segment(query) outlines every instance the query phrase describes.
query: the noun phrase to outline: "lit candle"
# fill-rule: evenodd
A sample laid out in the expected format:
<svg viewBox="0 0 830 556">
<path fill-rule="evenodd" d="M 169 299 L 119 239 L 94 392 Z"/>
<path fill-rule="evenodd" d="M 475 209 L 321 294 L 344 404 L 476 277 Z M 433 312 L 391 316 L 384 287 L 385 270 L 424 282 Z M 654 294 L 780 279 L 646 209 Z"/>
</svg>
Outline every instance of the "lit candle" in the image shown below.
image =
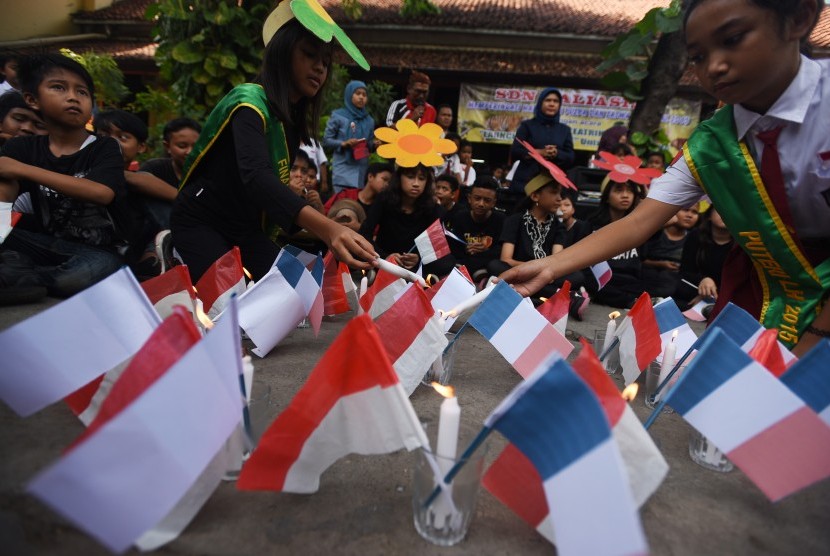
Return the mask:
<svg viewBox="0 0 830 556">
<path fill-rule="evenodd" d="M 443 386 L 433 381 L 432 386 L 445 397 L 440 407 L 436 454 L 438 458 L 438 464 L 443 476 L 435 479 L 439 481 L 447 474 L 454 464 L 457 452 L 458 437 L 460 424 L 460 407 L 454 393 L 454 388 L 447 386 Z M 438 528 L 443 528 L 448 517 L 452 515 L 452 510 L 442 495 L 436 502 L 433 509 L 434 513 L 434 525 Z M 448 488 L 447 495 L 452 492 Z"/>
<path fill-rule="evenodd" d="M 364 311 L 360 303 L 361 298 L 365 295 L 368 285 L 368 279 L 365 272 L 360 281 L 360 286 L 358 292 L 358 301 L 357 305 L 356 310 L 357 315 L 362 315 Z"/>
<path fill-rule="evenodd" d="M 466 300 L 460 303 L 447 312 L 442 312 L 442 318 L 446 319 L 448 318 L 455 317 L 470 309 L 474 308 L 481 304 L 490 293 L 496 285 L 494 282 L 490 282 L 484 289 L 478 292 Z"/>
<path fill-rule="evenodd" d="M 675 330 L 672 335 L 670 342 L 665 347 L 663 354 L 660 373 L 658 381 L 658 386 L 663 383 L 674 366 L 676 358 L 676 345 L 675 341 L 678 334 L 678 330 Z M 667 387 L 663 387 L 660 392 L 655 398 L 655 401 L 659 401 L 668 389 Z"/>
<path fill-rule="evenodd" d="M 616 320 L 620 315 L 619 311 L 614 311 L 609 314 L 609 321 L 606 328 L 601 355 L 605 354 L 610 347 L 613 341 L 617 326 Z M 607 362 L 608 358 L 607 355 L 605 361 Z"/>
<path fill-rule="evenodd" d="M 636 397 L 639 389 L 639 385 L 635 382 L 625 387 L 621 394 L 623 399 L 629 402 L 633 401 Z"/>
<path fill-rule="evenodd" d="M 378 264 L 378 268 L 411 282 L 416 282 L 426 289 L 427 285 L 422 277 L 406 269 L 381 258 L 376 259 Z"/>
</svg>

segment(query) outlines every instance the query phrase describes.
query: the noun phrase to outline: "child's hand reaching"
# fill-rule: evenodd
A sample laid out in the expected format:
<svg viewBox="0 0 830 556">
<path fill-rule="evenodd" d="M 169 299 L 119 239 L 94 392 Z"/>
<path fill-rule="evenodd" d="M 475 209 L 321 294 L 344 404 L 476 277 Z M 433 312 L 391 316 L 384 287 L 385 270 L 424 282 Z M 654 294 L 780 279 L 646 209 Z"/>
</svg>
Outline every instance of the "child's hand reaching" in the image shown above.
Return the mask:
<svg viewBox="0 0 830 556">
<path fill-rule="evenodd" d="M 554 273 L 553 266 L 547 258 L 542 258 L 523 263 L 508 270 L 499 276 L 499 279 L 507 282 L 513 286 L 516 291 L 525 297 L 529 296 L 537 292 L 544 286 L 552 282 L 555 278 Z"/>
</svg>

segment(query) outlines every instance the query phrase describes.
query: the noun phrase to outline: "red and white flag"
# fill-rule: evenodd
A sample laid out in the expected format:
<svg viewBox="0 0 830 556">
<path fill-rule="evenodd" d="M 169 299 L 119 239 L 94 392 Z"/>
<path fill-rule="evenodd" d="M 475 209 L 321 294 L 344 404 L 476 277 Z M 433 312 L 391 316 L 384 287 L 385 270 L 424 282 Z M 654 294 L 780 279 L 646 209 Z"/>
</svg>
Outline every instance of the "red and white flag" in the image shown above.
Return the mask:
<svg viewBox="0 0 830 556">
<path fill-rule="evenodd" d="M 407 286 L 407 282 L 400 278 L 379 268 L 377 271 L 375 279 L 364 295 L 359 299 L 359 303 L 364 312 L 369 314 L 373 319 L 378 317 L 391 306 Z M 396 264 L 390 260 L 387 259 L 389 263 Z"/>
<path fill-rule="evenodd" d="M 351 453 L 367 455 L 388 453 L 404 448 L 428 447 L 428 442 L 423 429 L 391 365 L 371 318 L 364 314 L 351 320 L 332 344 L 311 373 L 306 383 L 263 435 L 248 461 L 243 466 L 237 485 L 240 490 L 269 490 L 302 493 L 312 493 L 318 491 L 320 475 L 339 458 Z"/>
<path fill-rule="evenodd" d="M 424 291 L 432 306 L 437 311 L 441 311 L 446 312 L 473 296 L 476 292 L 476 288 L 468 274 L 464 272 L 466 270 L 463 266 L 454 268 L 449 274 L 436 284 Z M 458 314 L 442 320 L 445 332 L 449 330 L 458 318 Z"/>
<path fill-rule="evenodd" d="M 591 271 L 595 278 L 598 284 L 598 290 L 603 288 L 612 278 L 612 271 L 607 261 L 604 261 L 590 267 Z"/>
<path fill-rule="evenodd" d="M 21 213 L 12 210 L 13 203 L 7 202 L 0 202 L 0 243 L 1 245 L 20 219 Z"/>
<path fill-rule="evenodd" d="M 132 273 L 125 267 L 76 295 L 5 330 L 0 333 L 0 398 L 20 416 L 28 416 L 53 403 L 66 397 L 131 357 L 149 337 L 161 320 Z"/>
<path fill-rule="evenodd" d="M 571 286 L 570 282 L 566 280 L 563 285 L 556 293 L 556 294 L 537 307 L 537 311 L 545 317 L 554 327 L 558 332 L 564 336 L 566 332 L 571 298 L 570 294 Z"/>
<path fill-rule="evenodd" d="M 620 361 L 626 386 L 636 380 L 644 369 L 661 354 L 661 340 L 660 331 L 649 294 L 645 291 L 638 299 L 614 334 L 619 338 Z"/>
<path fill-rule="evenodd" d="M 420 254 L 422 264 L 428 264 L 446 256 L 450 254 L 450 249 L 446 237 L 444 228 L 440 219 L 436 219 L 427 229 L 415 238 L 415 244 Z"/>
<path fill-rule="evenodd" d="M 406 395 L 412 394 L 431 365 L 442 353 L 448 342 L 446 338 L 441 320 L 421 288 L 411 287 L 385 312 L 376 321 L 379 335 Z"/>
<path fill-rule="evenodd" d="M 229 300 L 234 294 L 241 295 L 246 290 L 244 271 L 239 248 L 235 246 L 227 253 L 218 259 L 202 276 L 196 284 L 197 297 L 203 302 L 203 309 L 211 320 L 215 320 L 218 315 L 223 311 Z"/>
<path fill-rule="evenodd" d="M 336 260 L 332 252 L 328 252 L 324 258 L 324 269 L 322 291 L 324 302 L 324 315 L 331 316 L 348 312 L 350 308 L 345 287 L 350 283 L 353 285 L 348 267 L 343 263 Z"/>
<path fill-rule="evenodd" d="M 160 335 L 155 335 L 144 348 L 148 357 L 163 351 L 165 362 L 176 361 L 166 371 L 148 362 L 124 375 L 126 381 L 105 421 L 73 447 L 55 464 L 39 474 L 28 486 L 28 491 L 114 552 L 122 552 L 169 516 L 215 458 L 241 419 L 242 403 L 239 381 L 241 367 L 239 330 L 236 318 L 225 318 L 203 339 L 182 356 L 183 345 L 173 338 L 156 345 Z"/>
<path fill-rule="evenodd" d="M 194 316 L 196 312 L 196 292 L 192 284 L 187 265 L 178 265 L 160 275 L 142 282 L 141 286 L 150 301 L 163 320 L 173 313 L 172 309 L 176 305 L 182 305 Z"/>
</svg>

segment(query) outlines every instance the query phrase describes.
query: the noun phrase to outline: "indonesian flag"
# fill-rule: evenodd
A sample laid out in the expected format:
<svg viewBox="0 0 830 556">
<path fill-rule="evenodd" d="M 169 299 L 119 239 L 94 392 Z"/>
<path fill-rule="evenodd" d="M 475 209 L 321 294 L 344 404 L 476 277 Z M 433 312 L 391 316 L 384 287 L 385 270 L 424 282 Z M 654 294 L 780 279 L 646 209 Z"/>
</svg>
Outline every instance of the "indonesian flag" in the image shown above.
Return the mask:
<svg viewBox="0 0 830 556">
<path fill-rule="evenodd" d="M 13 203 L 7 202 L 0 202 L 0 244 L 2 244 L 8 235 L 10 233 L 21 217 L 21 213 L 12 210 Z"/>
<path fill-rule="evenodd" d="M 0 398 L 18 415 L 26 417 L 53 403 L 66 397 L 131 357 L 151 335 L 161 320 L 131 272 L 125 267 L 76 295 L 5 330 L 0 333 L 0 352 L 2 356 L 2 371 L 0 375 Z"/>
<path fill-rule="evenodd" d="M 412 394 L 431 365 L 442 353 L 448 342 L 440 319 L 421 288 L 411 286 L 393 305 L 376 320 L 378 333 L 400 382 L 407 395 Z"/>
<path fill-rule="evenodd" d="M 562 335 L 537 311 L 533 307 L 532 303 L 526 301 L 504 281 L 498 283 L 467 321 L 475 328 L 497 349 L 522 377 L 527 378 L 545 361 L 555 352 L 566 358 L 573 349 L 573 345 Z"/>
<path fill-rule="evenodd" d="M 649 294 L 645 291 L 638 299 L 617 329 L 615 335 L 620 339 L 619 350 L 625 385 L 629 385 L 636 380 L 644 369 L 661 354 L 661 343 L 660 330 L 654 312 Z"/>
<path fill-rule="evenodd" d="M 604 261 L 590 267 L 591 271 L 595 278 L 598 284 L 598 290 L 602 289 L 612 278 L 612 271 L 607 261 Z"/>
<path fill-rule="evenodd" d="M 440 219 L 436 219 L 427 229 L 415 238 L 415 244 L 420 254 L 422 264 L 428 264 L 446 256 L 450 254 L 450 249 L 446 239 L 444 227 Z"/>
<path fill-rule="evenodd" d="M 513 453 L 507 452 L 507 462 L 490 471 L 484 485 L 494 488 L 494 473 L 498 479 L 515 472 L 516 478 L 541 486 L 544 495 L 540 498 L 536 487 L 523 490 L 528 499 L 522 500 L 513 492 L 507 505 L 523 507 L 522 517 L 534 523 L 548 539 L 555 533 L 558 555 L 617 555 L 646 554 L 648 549 L 622 458 L 604 410 L 596 395 L 561 358 L 556 357 L 517 386 L 487 418 L 484 426 L 500 431 L 526 459 L 524 463 Z M 497 480 L 495 485 L 497 492 L 509 492 L 512 484 Z M 518 467 L 508 467 L 512 461 Z"/>
<path fill-rule="evenodd" d="M 112 403 L 105 417 L 55 464 L 39 474 L 26 489 L 114 552 L 124 551 L 155 526 L 167 519 L 215 459 L 242 417 L 242 399 L 238 382 L 241 369 L 240 342 L 236 318 L 225 318 L 202 340 L 183 355 L 187 341 L 163 337 L 164 332 L 154 335 L 122 378 L 125 382 L 114 389 Z M 178 323 L 189 328 L 194 325 L 181 314 Z M 160 366 L 151 361 L 158 353 L 166 365 Z M 198 505 L 185 511 L 195 515 Z"/>
<path fill-rule="evenodd" d="M 460 268 L 453 268 L 453 270 L 444 278 L 436 284 L 424 291 L 435 311 L 448 311 L 463 301 L 467 300 L 476 293 L 476 289 L 470 278 Z M 443 325 L 445 332 L 449 330 L 458 318 L 457 315 L 443 319 Z"/>
<path fill-rule="evenodd" d="M 573 362 L 574 370 L 598 397 L 611 427 L 611 432 L 622 457 L 634 499 L 638 507 L 642 506 L 657 489 L 667 475 L 669 466 L 631 408 L 622 398 L 611 378 L 607 375 L 602 364 L 587 342 L 582 340 L 583 349 Z M 554 544 L 553 530 L 541 478 L 531 462 L 513 445 L 509 444 L 483 477 L 483 484 L 489 491 L 547 539 Z"/>
<path fill-rule="evenodd" d="M 804 356 L 796 362 L 781 376 L 780 380 L 794 393 L 816 412 L 824 422 L 830 426 L 830 383 L 827 372 L 830 367 L 830 342 L 822 340 Z"/>
<path fill-rule="evenodd" d="M 402 279 L 381 269 L 378 268 L 375 279 L 364 295 L 359 299 L 359 303 L 364 312 L 369 314 L 373 319 L 378 317 L 391 306 L 407 286 L 407 282 Z M 395 264 L 390 258 L 386 260 Z"/>
<path fill-rule="evenodd" d="M 324 301 L 324 315 L 331 316 L 348 312 L 350 308 L 345 287 L 350 283 L 353 285 L 348 267 L 343 263 L 336 260 L 332 252 L 328 252 L 324 258 L 324 269 L 322 289 L 322 293 Z"/>
<path fill-rule="evenodd" d="M 570 282 L 566 280 L 563 285 L 556 293 L 556 294 L 537 307 L 537 311 L 547 319 L 554 327 L 558 332 L 564 336 L 566 332 L 570 303 L 570 294 L 571 286 Z"/>
<path fill-rule="evenodd" d="M 351 453 L 366 455 L 388 453 L 404 448 L 429 447 L 424 431 L 386 355 L 375 325 L 369 316 L 364 314 L 351 320 L 325 353 L 310 375 L 306 383 L 263 435 L 249 460 L 243 466 L 237 485 L 242 490 L 270 490 L 301 493 L 312 493 L 318 491 L 320 475 L 339 458 Z"/>
<path fill-rule="evenodd" d="M 141 283 L 142 288 L 162 319 L 166 318 L 172 314 L 174 305 L 181 305 L 187 308 L 191 315 L 195 315 L 196 309 L 196 292 L 192 284 L 188 270 L 187 265 L 177 265 L 160 275 L 147 280 Z"/>
<path fill-rule="evenodd" d="M 764 330 L 750 350 L 748 352 L 749 356 L 762 365 L 776 377 L 781 377 L 787 369 L 787 365 L 784 360 L 777 338 L 777 329 Z"/>
<path fill-rule="evenodd" d="M 203 303 L 204 309 L 210 319 L 215 320 L 224 309 L 231 297 L 235 294 L 240 295 L 245 292 L 245 277 L 239 248 L 234 246 L 231 250 L 216 261 L 212 265 L 199 280 L 196 285 L 197 294 Z"/>
<path fill-rule="evenodd" d="M 811 408 L 778 379 L 750 357 L 720 329 L 708 334 L 697 355 L 664 399 L 673 408 L 689 423 L 705 436 L 751 479 L 771 501 L 777 501 L 830 475 L 830 429 Z"/>
</svg>

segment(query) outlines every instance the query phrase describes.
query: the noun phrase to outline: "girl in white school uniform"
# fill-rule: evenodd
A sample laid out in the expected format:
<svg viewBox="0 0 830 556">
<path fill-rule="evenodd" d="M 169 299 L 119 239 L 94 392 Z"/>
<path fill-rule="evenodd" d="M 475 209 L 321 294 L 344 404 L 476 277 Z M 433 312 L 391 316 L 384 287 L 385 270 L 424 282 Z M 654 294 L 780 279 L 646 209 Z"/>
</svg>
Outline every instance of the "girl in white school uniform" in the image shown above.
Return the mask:
<svg viewBox="0 0 830 556">
<path fill-rule="evenodd" d="M 683 154 L 662 177 L 654 181 L 647 197 L 632 214 L 606 227 L 561 253 L 515 267 L 500 276 L 527 296 L 557 277 L 590 265 L 643 243 L 681 208 L 693 205 L 704 193 L 710 196 L 737 243 L 726 263 L 717 309 L 731 301 L 753 313 L 765 327 L 779 329 L 779 339 L 800 355 L 830 333 L 830 304 L 826 303 L 830 285 L 830 135 L 826 132 L 830 116 L 830 60 L 814 61 L 802 55 L 800 49 L 818 20 L 823 0 L 691 0 L 683 13 L 688 56 L 704 89 L 727 104 L 710 119 L 700 124 L 683 149 Z M 777 132 L 779 155 L 763 141 Z"/>
</svg>

